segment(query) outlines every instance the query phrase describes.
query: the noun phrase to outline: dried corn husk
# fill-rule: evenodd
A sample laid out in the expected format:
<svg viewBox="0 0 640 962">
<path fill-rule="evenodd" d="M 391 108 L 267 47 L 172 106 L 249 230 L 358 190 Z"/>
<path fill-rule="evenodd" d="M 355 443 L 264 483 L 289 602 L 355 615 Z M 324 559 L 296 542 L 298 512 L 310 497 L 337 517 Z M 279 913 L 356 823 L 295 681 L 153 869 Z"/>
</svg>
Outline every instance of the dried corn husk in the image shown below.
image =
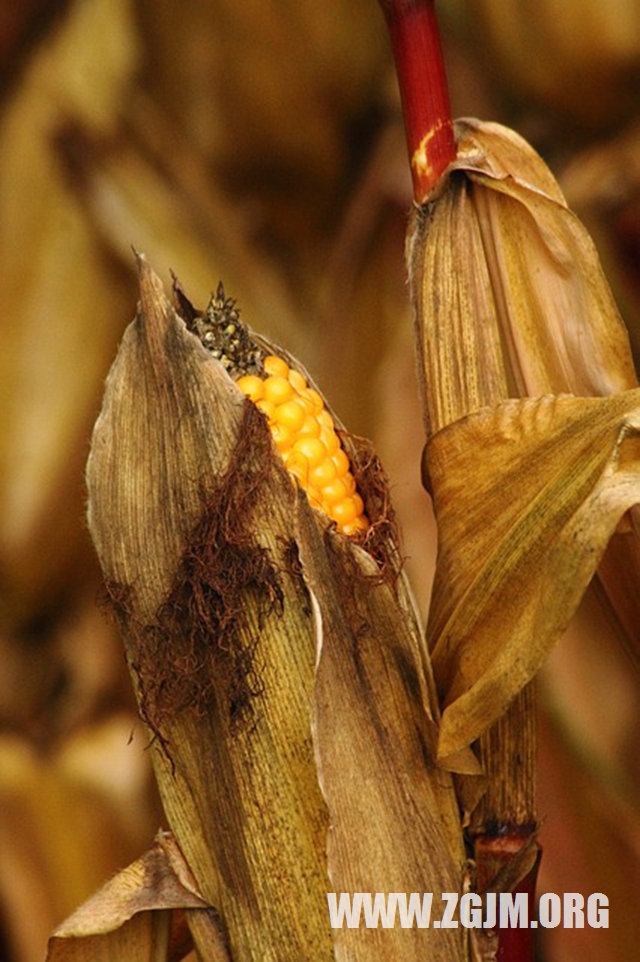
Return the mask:
<svg viewBox="0 0 640 962">
<path fill-rule="evenodd" d="M 155 762 L 166 814 L 205 899 L 219 910 L 230 933 L 233 950 L 252 959 L 260 947 L 265 959 L 306 954 L 328 938 L 314 893 L 326 887 L 321 840 L 325 825 L 324 808 L 315 777 L 308 720 L 314 656 L 310 616 L 301 609 L 297 581 L 275 573 L 285 568 L 294 490 L 282 466 L 267 456 L 269 441 L 265 426 L 224 372 L 174 314 L 156 279 L 142 261 L 142 303 L 139 321 L 128 329 L 110 376 L 103 412 L 96 427 L 88 473 L 91 530 L 112 596 L 121 609 L 129 656 L 147 719 L 158 735 Z M 199 537 L 203 558 L 179 586 L 177 572 L 190 538 Z M 210 606 L 217 603 L 217 628 L 237 621 L 241 626 L 230 651 L 223 651 Z M 238 721 L 258 690 L 264 690 L 259 719 Z M 252 650 L 260 637 L 260 669 L 254 667 Z M 185 622 L 181 605 L 201 604 Z M 285 632 L 278 630 L 281 609 L 289 611 Z M 300 923 L 291 922 L 291 905 L 299 904 Z M 258 483 L 263 496 L 252 504 Z M 245 483 L 234 485 L 234 469 Z"/>
<path fill-rule="evenodd" d="M 167 960 L 183 958 L 191 946 L 190 929 L 194 944 L 205 947 L 205 956 L 219 962 L 228 962 L 229 958 L 218 926 L 213 915 L 197 892 L 193 878 L 173 838 L 167 833 L 161 833 L 152 849 L 119 873 L 54 931 L 49 942 L 47 962 L 94 960 L 141 960 L 151 958 Z"/>
<path fill-rule="evenodd" d="M 486 766 L 492 765 L 489 792 L 494 795 L 484 821 L 535 821 L 532 770 L 526 759 L 533 759 L 532 700 L 522 686 L 534 674 L 575 607 L 617 523 L 637 498 L 632 464 L 614 476 L 624 434 L 635 432 L 635 375 L 627 335 L 587 233 L 569 208 L 546 165 L 518 135 L 497 125 L 466 120 L 458 123 L 458 158 L 431 201 L 417 212 L 407 245 L 417 334 L 428 447 L 426 481 L 440 507 L 438 564 L 429 629 L 439 691 L 446 698 L 441 747 L 443 758 L 497 722 L 501 733 L 479 746 Z M 527 608 L 526 595 L 541 587 L 576 522 L 593 555 L 568 562 L 565 575 L 556 577 L 556 595 L 565 598 L 565 613 L 536 621 L 536 604 Z M 538 398 L 567 393 L 582 395 L 622 395 L 607 438 L 590 435 L 591 402 L 534 400 L 517 405 L 499 403 L 510 397 Z M 638 577 L 634 535 L 625 520 L 607 555 L 617 552 L 617 567 L 631 585 Z M 527 519 L 549 525 L 547 532 L 528 530 L 531 538 L 548 536 L 549 551 L 529 567 L 518 540 Z M 562 462 L 570 448 L 569 437 L 561 443 L 564 415 L 575 402 L 575 429 L 583 432 L 579 466 Z M 574 485 L 581 471 L 592 471 L 590 443 L 604 445 L 597 454 L 604 459 L 581 496 Z M 504 644 L 502 630 L 488 633 L 481 657 L 484 617 L 513 628 Z M 556 490 L 558 504 L 527 503 L 524 499 L 538 483 L 536 499 Z M 490 489 L 505 485 L 506 477 L 512 486 L 491 506 Z M 575 498 L 570 513 L 551 519 L 562 503 L 566 509 Z M 547 481 L 533 479 L 546 463 Z M 454 487 L 459 499 L 455 517 L 451 498 Z M 513 768 L 514 757 L 526 760 L 519 770 Z M 518 618 L 531 619 L 523 634 Z M 482 698 L 476 684 L 488 683 Z M 509 568 L 511 585 L 501 580 Z M 520 462 L 520 477 L 511 469 Z"/>
<path fill-rule="evenodd" d="M 497 124 L 468 120 L 458 122 L 458 157 L 452 174 L 436 203 L 419 211 L 407 246 L 417 324 L 428 434 L 483 405 L 511 396 L 539 396 L 549 392 L 600 395 L 634 388 L 636 381 L 627 335 L 588 234 L 565 203 L 558 186 L 541 158 L 515 133 Z"/>
<path fill-rule="evenodd" d="M 330 816 L 327 861 L 333 892 L 430 892 L 436 885 L 460 887 L 464 857 L 452 781 L 434 765 L 437 731 L 433 695 L 429 689 L 430 671 L 423 653 L 420 632 L 402 583 L 397 593 L 381 580 L 374 559 L 330 530 L 324 533 L 324 547 L 315 521 L 300 498 L 299 513 L 302 563 L 316 608 L 318 662 L 315 674 L 313 728 L 318 774 Z M 435 959 L 465 959 L 465 933 L 402 930 L 398 925 L 384 930 L 341 929 L 335 934 L 336 958 L 421 960 L 427 951 Z"/>
<path fill-rule="evenodd" d="M 433 490 L 441 546 L 430 614 L 430 635 L 433 648 L 433 663 L 444 708 L 439 751 L 442 760 L 472 743 L 503 714 L 513 698 L 536 673 L 571 617 L 598 564 L 608 540 L 625 511 L 640 500 L 640 460 L 630 452 L 631 461 L 625 458 L 625 442 L 640 435 L 640 389 L 604 399 L 548 398 L 510 402 L 472 414 L 432 437 L 426 457 Z"/>
<path fill-rule="evenodd" d="M 174 312 L 143 258 L 139 317 L 126 333 L 108 381 L 103 411 L 96 425 L 88 468 L 89 522 L 113 604 L 119 615 L 143 716 L 155 734 L 154 763 L 167 818 L 205 901 L 219 912 L 234 960 L 324 959 L 333 955 L 326 891 L 437 891 L 443 882 L 459 890 L 464 872 L 464 852 L 452 779 L 435 766 L 437 711 L 429 665 L 410 597 L 399 570 L 386 489 L 377 468 L 371 521 L 384 532 L 375 556 L 334 533 L 295 490 L 271 441 L 263 418 Z M 467 958 L 466 935 L 429 928 L 412 932 L 363 930 L 337 934 L 335 953 L 362 960 L 423 958 L 454 960 Z M 353 463 L 364 456 L 360 483 L 366 483 L 373 460 L 346 441 Z"/>
</svg>

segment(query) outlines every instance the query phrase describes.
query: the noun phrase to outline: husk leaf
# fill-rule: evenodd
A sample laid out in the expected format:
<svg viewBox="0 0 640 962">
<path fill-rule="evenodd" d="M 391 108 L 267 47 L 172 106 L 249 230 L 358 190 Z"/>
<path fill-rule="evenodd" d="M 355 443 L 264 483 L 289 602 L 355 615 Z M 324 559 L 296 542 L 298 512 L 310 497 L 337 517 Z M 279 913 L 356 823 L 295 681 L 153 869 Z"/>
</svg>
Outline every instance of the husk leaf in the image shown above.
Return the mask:
<svg viewBox="0 0 640 962">
<path fill-rule="evenodd" d="M 537 396 L 547 392 L 597 396 L 631 389 L 637 384 L 628 335 L 601 267 L 594 243 L 576 215 L 571 211 L 542 159 L 513 132 L 494 124 L 460 123 L 463 133 L 458 162 L 479 189 L 472 188 L 510 370 L 519 395 Z M 484 152 L 483 162 L 476 167 L 473 154 L 479 146 Z"/>
<path fill-rule="evenodd" d="M 401 577 L 394 586 L 380 578 L 377 566 L 369 554 L 328 528 L 321 534 L 302 496 L 298 504 L 298 524 L 303 568 L 314 604 L 318 649 L 314 691 L 313 730 L 319 779 L 331 818 L 327 850 L 331 892 L 420 892 L 460 891 L 465 857 L 452 778 L 436 766 L 437 710 L 419 628 Z M 461 960 L 469 957 L 465 930 L 402 929 L 397 922 L 393 928 L 343 928 L 335 933 L 335 958 L 361 962 L 422 960 Z M 433 919 L 440 916 L 439 896 L 434 896 Z"/>
<path fill-rule="evenodd" d="M 503 714 L 510 702 L 537 672 L 580 601 L 611 535 L 624 512 L 640 500 L 640 464 L 634 444 L 640 429 L 640 389 L 607 398 L 548 397 L 508 402 L 476 412 L 434 435 L 427 448 L 426 464 L 433 492 L 439 528 L 439 554 L 428 630 L 436 679 L 444 707 L 438 753 L 443 762 L 472 742 Z"/>
<path fill-rule="evenodd" d="M 429 204 L 417 210 L 407 245 L 426 431 L 428 437 L 470 414 L 496 405 L 510 397 L 540 397 L 548 394 L 611 395 L 637 387 L 627 335 L 588 233 L 567 206 L 559 187 L 543 161 L 521 137 L 500 125 L 465 119 L 457 123 L 458 157 Z M 445 754 L 466 743 L 469 731 L 485 730 L 478 747 L 490 788 L 475 826 L 500 822 L 535 823 L 533 697 L 520 686 L 547 649 L 555 627 L 545 642 L 535 642 L 537 655 L 517 664 L 517 672 L 499 695 L 491 693 L 491 709 L 462 729 L 441 751 Z M 596 537 L 598 558 L 612 535 L 604 569 L 599 572 L 614 606 L 623 614 L 629 642 L 637 644 L 638 566 L 637 534 L 626 515 L 615 535 L 607 519 L 605 533 Z M 435 644 L 462 595 L 459 584 L 446 600 L 445 572 L 471 586 L 487 566 L 467 548 L 453 549 L 454 534 L 440 531 L 451 524 L 450 507 L 446 519 L 437 518 L 441 545 L 437 594 L 430 620 L 430 643 Z M 453 486 L 474 488 L 459 496 L 471 505 L 477 475 L 491 446 L 488 436 L 489 415 L 485 412 L 476 424 L 487 421 L 487 431 L 478 431 L 476 451 Z M 503 482 L 505 517 L 509 517 L 509 498 L 528 484 L 509 469 L 508 444 L 492 469 L 508 470 Z M 443 641 L 433 669 L 441 692 L 449 692 L 454 654 L 446 655 Z M 457 460 L 468 425 L 444 435 L 429 453 L 428 461 L 437 447 L 452 443 L 451 464 Z M 563 578 L 565 589 L 572 577 L 584 592 L 587 568 L 567 569 Z M 442 479 L 428 470 L 424 479 L 438 507 L 443 495 L 436 490 Z M 510 614 L 491 596 L 495 617 L 511 624 Z M 465 803 L 472 810 L 479 797 L 466 780 Z M 523 570 L 515 573 L 514 592 L 528 581 Z M 445 712 L 445 729 L 465 702 Z M 493 523 L 500 509 L 498 497 L 485 524 Z M 531 568 L 531 592 L 540 581 L 540 573 Z M 476 666 L 481 679 L 487 667 L 479 653 Z M 458 507 L 462 529 L 469 523 L 464 508 Z M 486 730 L 488 722 L 509 706 L 493 728 Z M 444 558 L 454 550 L 457 568 Z M 488 534 L 484 550 L 493 549 L 495 543 Z M 449 755 L 449 762 L 460 771 L 457 761 Z M 457 703 L 459 693 L 446 696 Z"/>
<path fill-rule="evenodd" d="M 179 959 L 188 951 L 190 940 L 186 932 L 182 913 L 208 916 L 209 945 L 200 945 L 201 957 L 216 962 L 229 962 L 220 933 L 212 925 L 210 908 L 197 893 L 193 878 L 173 838 L 162 833 L 150 851 L 119 873 L 52 932 L 47 954 L 47 962 L 82 962 L 86 960 L 118 960 Z"/>
<path fill-rule="evenodd" d="M 466 171 L 495 304 L 509 395 L 538 396 L 548 392 L 597 397 L 635 388 L 638 383 L 628 335 L 588 231 L 568 206 L 559 188 L 540 157 L 516 134 L 498 125 L 465 120 L 459 124 L 461 139 L 457 167 Z M 616 531 L 598 575 L 626 633 L 626 645 L 640 658 L 640 593 L 636 587 L 640 579 L 640 522 L 634 510 L 636 531 Z"/>
<path fill-rule="evenodd" d="M 627 334 L 588 233 L 567 206 L 559 188 L 543 161 L 521 137 L 501 125 L 468 120 L 457 121 L 458 157 L 433 204 L 419 210 L 407 243 L 428 434 L 480 407 L 514 396 L 537 396 L 556 392 L 595 397 L 631 389 L 637 385 Z"/>
</svg>

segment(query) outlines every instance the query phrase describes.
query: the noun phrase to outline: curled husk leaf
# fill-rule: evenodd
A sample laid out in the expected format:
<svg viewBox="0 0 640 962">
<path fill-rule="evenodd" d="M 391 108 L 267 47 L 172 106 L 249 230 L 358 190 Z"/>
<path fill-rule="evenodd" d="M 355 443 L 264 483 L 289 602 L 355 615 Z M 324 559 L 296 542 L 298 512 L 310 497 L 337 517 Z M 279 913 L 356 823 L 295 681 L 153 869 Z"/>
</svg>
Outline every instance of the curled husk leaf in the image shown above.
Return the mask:
<svg viewBox="0 0 640 962">
<path fill-rule="evenodd" d="M 538 671 L 574 612 L 623 513 L 640 501 L 640 463 L 637 445 L 640 432 L 640 389 L 605 398 L 547 397 L 506 402 L 471 414 L 437 433 L 427 447 L 426 458 L 439 524 L 439 554 L 428 631 L 443 710 L 438 756 L 444 761 L 471 743 L 502 715 L 514 697 Z"/>
<path fill-rule="evenodd" d="M 197 892 L 193 878 L 175 841 L 169 833 L 160 833 L 153 847 L 112 879 L 53 931 L 49 944 L 46 962 L 75 962 L 146 958 L 182 958 L 194 943 L 200 948 L 207 946 L 205 957 L 215 962 L 230 962 L 213 912 Z"/>
</svg>

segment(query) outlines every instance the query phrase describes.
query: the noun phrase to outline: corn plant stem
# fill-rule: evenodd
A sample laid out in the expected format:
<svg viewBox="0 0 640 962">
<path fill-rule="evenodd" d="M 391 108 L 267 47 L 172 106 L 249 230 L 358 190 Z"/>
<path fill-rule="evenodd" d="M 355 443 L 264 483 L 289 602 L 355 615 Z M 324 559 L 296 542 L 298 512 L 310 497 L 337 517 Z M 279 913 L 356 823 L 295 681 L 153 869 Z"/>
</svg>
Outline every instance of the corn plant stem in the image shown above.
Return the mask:
<svg viewBox="0 0 640 962">
<path fill-rule="evenodd" d="M 495 931 L 498 935 L 498 945 L 496 955 L 496 962 L 534 962 L 536 941 L 534 928 L 502 928 L 498 926 Z M 514 833 L 498 839 L 494 838 L 479 839 L 475 854 L 480 857 L 479 871 L 489 863 L 482 860 L 483 852 L 487 855 L 493 871 L 506 867 L 526 841 L 526 832 L 520 835 Z M 537 922 L 534 899 L 540 857 L 538 853 L 531 868 L 520 881 L 511 888 L 513 894 L 523 894 L 527 896 L 528 920 Z M 490 884 L 491 880 L 479 875 L 480 884 Z"/>
<path fill-rule="evenodd" d="M 454 160 L 456 152 L 446 76 L 433 0 L 378 0 L 385 14 L 395 60 L 404 116 L 405 128 L 416 204 L 421 205 L 429 198 L 448 165 Z M 479 875 L 479 888 L 490 884 L 492 878 L 535 834 L 535 753 L 536 749 L 535 688 L 531 684 L 517 697 L 505 716 L 482 737 L 476 747 L 487 778 L 487 791 L 473 818 L 470 828 Z M 500 930 L 498 956 L 500 962 L 533 962 L 534 940 L 530 929 Z M 538 863 L 514 888 L 533 893 Z"/>
<path fill-rule="evenodd" d="M 474 858 L 476 863 L 479 889 L 491 888 L 492 881 L 500 870 L 532 839 L 537 827 L 535 807 L 536 767 L 536 719 L 535 710 L 536 688 L 532 681 L 516 698 L 504 716 L 481 737 L 475 747 L 487 779 L 487 790 L 472 816 L 470 832 L 474 841 Z M 535 930 L 524 928 L 498 929 L 498 947 L 497 962 L 533 962 L 535 955 Z M 530 871 L 511 891 L 527 893 L 532 914 L 539 857 Z"/>
<path fill-rule="evenodd" d="M 534 962 L 536 953 L 536 946 L 535 929 L 527 928 L 503 928 L 499 930 L 498 951 L 496 957 L 496 962 Z M 514 893 L 523 893 L 527 896 L 530 913 L 532 916 L 539 862 L 539 858 L 531 870 L 513 889 Z"/>
<path fill-rule="evenodd" d="M 433 0 L 379 0 L 385 15 L 394 56 L 403 110 L 406 135 L 413 181 L 414 199 L 418 204 L 424 203 L 443 172 L 456 155 L 446 74 Z"/>
<path fill-rule="evenodd" d="M 514 700 L 505 714 L 479 739 L 476 748 L 488 780 L 488 789 L 472 815 L 471 829 L 474 835 L 498 834 L 503 835 L 509 826 L 517 826 L 519 834 L 523 826 L 534 827 L 536 822 L 535 803 L 536 775 L 536 723 L 535 710 L 536 690 L 535 681 L 527 685 Z"/>
</svg>

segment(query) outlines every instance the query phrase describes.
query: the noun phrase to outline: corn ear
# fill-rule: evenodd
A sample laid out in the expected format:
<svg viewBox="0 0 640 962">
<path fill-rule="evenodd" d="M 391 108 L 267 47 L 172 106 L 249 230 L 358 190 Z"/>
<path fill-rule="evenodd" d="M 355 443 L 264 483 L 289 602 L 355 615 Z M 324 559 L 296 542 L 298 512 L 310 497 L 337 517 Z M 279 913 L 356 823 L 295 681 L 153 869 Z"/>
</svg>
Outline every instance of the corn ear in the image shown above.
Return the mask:
<svg viewBox="0 0 640 962">
<path fill-rule="evenodd" d="M 601 268 L 592 241 L 574 214 L 568 209 L 558 185 L 542 160 L 518 135 L 498 125 L 468 120 L 457 122 L 458 158 L 432 202 L 418 211 L 407 243 L 427 435 L 431 436 L 462 417 L 510 397 L 539 397 L 550 393 L 589 396 L 607 396 L 631 390 L 637 385 L 628 336 Z M 633 537 L 621 532 L 615 536 L 607 557 L 617 553 L 618 567 L 639 576 Z"/>
<path fill-rule="evenodd" d="M 458 156 L 426 204 L 416 210 L 407 246 L 427 444 L 424 478 L 438 509 L 439 551 L 429 633 L 437 685 L 445 703 L 439 756 L 460 772 L 465 771 L 454 754 L 483 732 L 475 747 L 487 777 L 484 787 L 464 778 L 458 783 L 463 807 L 473 815 L 472 831 L 481 833 L 491 825 L 515 825 L 523 838 L 536 827 L 534 693 L 527 685 L 568 619 L 552 603 L 547 622 L 524 597 L 544 585 L 545 569 L 559 571 L 552 546 L 565 547 L 563 523 L 581 525 L 593 553 L 579 561 L 569 552 L 558 592 L 573 611 L 610 537 L 607 561 L 618 573 L 607 576 L 610 596 L 627 612 L 638 604 L 636 591 L 620 601 L 620 584 L 635 584 L 640 576 L 635 539 L 624 514 L 635 498 L 622 499 L 597 521 L 599 481 L 580 495 L 574 483 L 580 471 L 591 471 L 593 453 L 585 446 L 581 469 L 563 463 L 561 415 L 569 402 L 560 401 L 550 422 L 550 401 L 530 401 L 515 409 L 505 398 L 542 398 L 547 395 L 613 396 L 634 390 L 637 384 L 627 335 L 588 234 L 571 211 L 547 166 L 523 139 L 500 125 L 465 119 L 457 123 Z M 547 527 L 549 554 L 529 563 L 516 542 L 564 475 L 556 496 L 576 514 L 556 517 L 550 503 L 540 514 L 540 524 Z M 617 431 L 632 430 L 632 394 L 628 396 L 605 444 L 586 412 L 579 424 L 611 460 L 601 464 L 602 486 L 618 455 Z M 555 445 L 557 461 L 546 481 L 540 477 L 536 505 L 528 508 L 517 493 L 535 483 L 535 459 Z M 490 452 L 494 470 L 513 480 L 508 493 L 520 518 L 512 518 L 507 495 L 484 504 L 493 483 L 483 465 Z M 498 631 L 490 643 L 486 627 L 493 618 L 514 628 L 513 638 Z M 501 511 L 515 523 L 501 544 Z M 474 655 L 470 637 L 477 635 L 484 659 Z M 512 459 L 524 472 L 520 481 L 509 467 Z M 460 499 L 454 521 L 452 495 L 454 486 Z M 476 530 L 466 524 L 465 511 L 476 519 Z M 482 555 L 482 549 L 494 560 L 493 574 Z M 540 448 L 536 454 L 528 447 L 537 435 Z M 445 477 L 445 464 L 462 473 Z M 475 452 L 462 452 L 473 436 Z M 513 586 L 501 580 L 510 569 Z M 472 662 L 478 686 L 473 695 Z M 481 687 L 487 700 L 482 709 Z"/>
<path fill-rule="evenodd" d="M 88 464 L 89 522 L 112 606 L 118 616 L 143 718 L 154 736 L 153 759 L 166 816 L 203 900 L 218 912 L 233 960 L 280 962 L 337 957 L 395 962 L 425 957 L 452 962 L 470 957 L 466 933 L 437 930 L 330 932 L 327 891 L 439 891 L 443 881 L 457 892 L 463 883 L 465 856 L 452 777 L 436 765 L 438 710 L 427 653 L 404 579 L 386 481 L 367 444 L 339 432 L 342 445 L 365 498 L 371 525 L 356 538 L 341 533 L 290 478 L 264 416 L 227 373 L 241 364 L 289 367 L 310 382 L 291 357 L 259 339 L 246 341 L 233 319 L 220 322 L 225 347 L 215 357 L 204 346 L 215 325 L 203 321 L 177 286 L 178 317 L 144 258 L 139 258 L 141 301 L 137 319 L 127 330 L 109 378 Z"/>
</svg>

